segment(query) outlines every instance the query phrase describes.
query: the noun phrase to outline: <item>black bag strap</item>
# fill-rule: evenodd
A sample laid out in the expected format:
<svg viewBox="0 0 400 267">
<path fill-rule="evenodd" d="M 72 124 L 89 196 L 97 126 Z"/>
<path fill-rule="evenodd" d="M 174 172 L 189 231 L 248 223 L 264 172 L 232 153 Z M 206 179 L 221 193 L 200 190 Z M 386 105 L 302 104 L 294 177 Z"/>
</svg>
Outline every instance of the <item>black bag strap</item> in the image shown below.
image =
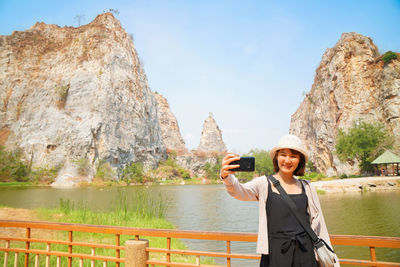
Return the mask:
<svg viewBox="0 0 400 267">
<path fill-rule="evenodd" d="M 302 216 L 299 212 L 296 205 L 283 188 L 280 183 L 276 178 L 271 175 L 270 174 L 269 178 L 275 187 L 277 189 L 292 213 L 300 224 L 310 237 L 315 247 L 318 248 L 322 247 L 325 244 L 328 249 L 333 252 L 334 252 L 325 241 L 319 238 L 312 229 L 309 222 L 307 222 L 305 216 Z"/>
</svg>

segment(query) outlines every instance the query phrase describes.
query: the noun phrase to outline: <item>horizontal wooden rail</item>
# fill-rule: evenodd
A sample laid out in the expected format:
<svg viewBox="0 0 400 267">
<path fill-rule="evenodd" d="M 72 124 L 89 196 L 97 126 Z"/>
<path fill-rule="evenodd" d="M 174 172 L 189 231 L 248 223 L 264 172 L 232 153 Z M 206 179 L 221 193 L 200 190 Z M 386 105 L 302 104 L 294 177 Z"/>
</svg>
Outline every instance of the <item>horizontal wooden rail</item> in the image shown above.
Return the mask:
<svg viewBox="0 0 400 267">
<path fill-rule="evenodd" d="M 74 253 L 71 254 L 67 252 L 53 251 L 49 251 L 34 249 L 11 248 L 0 248 L 0 251 L 11 252 L 24 253 L 37 254 L 53 256 L 68 257 L 97 260 L 106 261 L 121 262 L 125 262 L 125 258 L 118 258 L 103 256 L 97 255 L 99 256 L 94 256 L 86 254 L 82 254 Z"/>
<path fill-rule="evenodd" d="M 366 266 L 387 267 L 400 266 L 400 263 L 385 262 L 377 261 L 374 262 L 365 260 L 346 259 L 340 259 L 340 264 L 345 265 L 343 264 L 349 265 Z"/>
<path fill-rule="evenodd" d="M 359 246 L 376 247 L 397 248 L 400 248 L 400 237 L 388 237 L 366 236 L 344 235 L 330 235 L 331 243 L 334 245 Z"/>
<path fill-rule="evenodd" d="M 26 255 L 31 254 L 62 257 L 68 258 L 70 267 L 73 258 L 115 262 L 119 267 L 119 263 L 124 262 L 126 258 L 120 258 L 120 251 L 127 249 L 120 245 L 120 241 L 121 235 L 129 236 L 137 240 L 144 237 L 161 237 L 166 239 L 166 248 L 157 248 L 151 247 L 146 249 L 146 253 L 159 253 L 164 255 L 166 261 L 152 259 L 148 260 L 146 264 L 164 266 L 219 266 L 217 265 L 204 265 L 200 264 L 200 256 L 227 258 L 227 266 L 231 265 L 231 259 L 237 258 L 244 259 L 258 259 L 261 257 L 256 254 L 249 254 L 231 253 L 231 241 L 248 242 L 257 242 L 257 233 L 251 233 L 200 231 L 175 230 L 163 229 L 149 229 L 113 226 L 106 226 L 79 224 L 65 223 L 43 222 L 0 220 L 0 227 L 22 228 L 26 230 L 26 237 L 16 237 L 0 236 L 0 240 L 6 241 L 6 247 L 0 247 L 0 251 L 4 251 L 7 257 L 9 252 L 19 253 L 21 255 L 25 254 L 25 263 L 27 264 L 28 259 Z M 354 235 L 330 235 L 332 245 L 359 246 L 369 247 L 372 260 L 345 259 L 340 259 L 341 264 L 364 266 L 400 266 L 400 263 L 377 261 L 374 248 L 379 247 L 398 249 L 400 248 L 400 237 L 352 236 Z M 171 248 L 171 238 L 206 240 L 226 241 L 226 252 L 218 252 L 187 250 L 180 250 Z M 116 245 L 81 242 L 72 242 L 72 236 L 73 232 L 81 232 L 111 234 L 116 236 Z M 31 238 L 31 229 L 42 229 L 68 232 L 68 241 L 62 240 L 51 240 L 36 238 Z M 196 264 L 183 263 L 177 262 L 171 262 L 171 254 L 196 256 Z M 115 250 L 117 257 L 95 255 L 94 248 L 99 248 Z M 72 248 L 76 246 L 88 247 L 92 249 L 92 254 L 86 254 L 72 253 Z M 68 252 L 56 251 L 50 251 L 50 244 L 56 244 L 68 246 Z M 30 244 L 39 243 L 47 244 L 47 250 L 31 249 Z M 17 242 L 27 243 L 26 248 L 10 248 L 10 241 Z"/>
<path fill-rule="evenodd" d="M 73 242 L 57 240 L 38 239 L 32 238 L 20 238 L 8 237 L 0 236 L 0 240 L 7 241 L 5 240 L 24 242 L 28 242 L 26 241 L 37 243 L 51 244 L 68 245 L 86 247 L 93 248 L 97 248 L 114 249 L 125 250 L 125 246 L 120 246 L 105 244 L 90 243 L 82 242 Z"/>
<path fill-rule="evenodd" d="M 393 248 L 400 248 L 400 237 L 389 237 L 367 236 L 343 235 L 331 235 L 330 237 L 332 245 L 358 246 L 369 247 L 370 251 L 371 260 L 345 259 L 340 259 L 340 264 L 363 266 L 373 266 L 386 267 L 395 266 L 399 267 L 400 263 L 385 262 L 376 260 L 375 249 L 376 247 Z"/>
<path fill-rule="evenodd" d="M 186 263 L 172 262 L 158 261 L 154 260 L 150 260 L 146 262 L 148 263 L 147 264 L 159 266 L 184 267 L 226 267 L 222 265 L 209 265 L 199 264 L 201 265 Z"/>
<path fill-rule="evenodd" d="M 159 248 L 147 248 L 146 251 L 150 252 L 167 253 L 185 255 L 205 256 L 214 257 L 220 257 L 227 258 L 227 257 L 231 258 L 252 259 L 260 259 L 260 255 L 256 254 L 238 254 L 232 253 L 232 254 L 217 252 L 206 252 L 202 251 L 184 250 L 171 250 Z"/>
<path fill-rule="evenodd" d="M 156 229 L 151 229 L 127 227 L 110 226 L 94 225 L 80 224 L 64 223 L 42 222 L 7 220 L 0 220 L 0 227 L 8 227 L 31 228 L 53 230 L 84 232 L 111 234 L 131 235 L 161 237 L 166 237 L 186 239 L 213 240 L 217 240 L 224 241 L 228 240 L 232 241 L 253 242 L 257 242 L 257 234 L 253 233 L 233 232 L 196 231 L 182 230 Z"/>
</svg>

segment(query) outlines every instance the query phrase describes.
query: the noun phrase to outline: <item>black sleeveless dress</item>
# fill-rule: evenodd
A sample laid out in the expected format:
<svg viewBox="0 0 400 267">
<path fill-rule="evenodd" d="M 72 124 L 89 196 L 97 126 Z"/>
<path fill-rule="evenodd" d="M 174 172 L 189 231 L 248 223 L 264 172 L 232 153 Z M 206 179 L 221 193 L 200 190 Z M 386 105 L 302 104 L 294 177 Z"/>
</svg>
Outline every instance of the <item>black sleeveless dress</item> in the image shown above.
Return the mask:
<svg viewBox="0 0 400 267">
<path fill-rule="evenodd" d="M 270 181 L 268 180 L 269 185 L 268 190 L 268 195 L 266 208 L 268 223 L 269 255 L 262 255 L 260 265 L 260 267 L 298 267 L 303 266 L 312 267 L 318 267 L 315 257 L 313 246 L 311 239 L 304 230 L 290 210 L 283 198 L 279 194 L 272 191 Z M 302 185 L 302 194 L 288 194 L 292 199 L 300 211 L 307 215 L 307 219 L 309 219 L 309 215 L 307 211 L 308 203 L 308 199 L 303 184 Z"/>
</svg>

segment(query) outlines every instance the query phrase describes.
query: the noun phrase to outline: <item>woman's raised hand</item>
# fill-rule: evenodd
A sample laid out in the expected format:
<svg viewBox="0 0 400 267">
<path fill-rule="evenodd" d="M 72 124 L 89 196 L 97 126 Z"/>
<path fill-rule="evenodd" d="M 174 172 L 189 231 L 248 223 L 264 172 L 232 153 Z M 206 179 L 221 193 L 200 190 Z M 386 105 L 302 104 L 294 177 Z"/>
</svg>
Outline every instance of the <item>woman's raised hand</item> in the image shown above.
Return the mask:
<svg viewBox="0 0 400 267">
<path fill-rule="evenodd" d="M 240 166 L 238 165 L 228 165 L 232 162 L 240 159 L 240 157 L 238 155 L 230 153 L 229 153 L 223 158 L 222 163 L 222 165 L 220 173 L 221 178 L 225 179 L 229 174 L 233 174 L 236 172 L 229 170 L 232 169 L 237 168 Z"/>
</svg>

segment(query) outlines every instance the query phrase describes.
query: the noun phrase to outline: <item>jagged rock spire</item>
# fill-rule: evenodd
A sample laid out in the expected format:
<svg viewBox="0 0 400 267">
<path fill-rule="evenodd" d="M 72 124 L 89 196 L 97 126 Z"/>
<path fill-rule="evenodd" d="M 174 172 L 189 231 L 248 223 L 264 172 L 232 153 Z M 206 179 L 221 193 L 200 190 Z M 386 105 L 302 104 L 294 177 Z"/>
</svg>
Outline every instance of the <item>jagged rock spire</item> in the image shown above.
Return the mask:
<svg viewBox="0 0 400 267">
<path fill-rule="evenodd" d="M 204 121 L 203 128 L 200 140 L 200 143 L 197 149 L 199 151 L 209 151 L 226 152 L 227 150 L 226 146 L 222 138 L 222 134 L 214 118 L 213 119 L 213 115 L 210 111 L 208 118 Z"/>
<path fill-rule="evenodd" d="M 181 135 L 176 117 L 172 112 L 168 103 L 167 99 L 160 94 L 154 92 L 154 95 L 157 101 L 158 111 L 158 115 L 164 144 L 167 150 L 173 150 L 181 152 L 182 151 L 186 151 L 185 143 Z"/>
</svg>

